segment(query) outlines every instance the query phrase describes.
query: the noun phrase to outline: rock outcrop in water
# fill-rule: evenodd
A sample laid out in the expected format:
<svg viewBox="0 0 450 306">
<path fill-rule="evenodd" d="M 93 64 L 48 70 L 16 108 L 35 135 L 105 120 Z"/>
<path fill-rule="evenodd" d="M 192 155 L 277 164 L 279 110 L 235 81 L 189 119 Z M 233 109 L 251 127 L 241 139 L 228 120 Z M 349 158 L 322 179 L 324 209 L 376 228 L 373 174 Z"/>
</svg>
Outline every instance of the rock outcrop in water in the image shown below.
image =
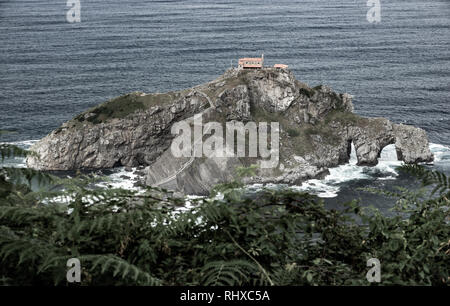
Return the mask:
<svg viewBox="0 0 450 306">
<path fill-rule="evenodd" d="M 279 162 L 275 168 L 258 169 L 258 175 L 249 179 L 248 182 L 299 184 L 306 179 L 322 177 L 328 173 L 328 168 L 349 162 L 352 142 L 355 147 L 359 165 L 371 166 L 376 165 L 382 149 L 389 144 L 396 144 L 398 159 L 408 163 L 429 162 L 433 160 L 426 133 L 421 129 L 410 126 L 395 124 L 384 118 L 364 118 L 354 114 L 350 95 L 336 93 L 326 86 L 311 88 L 295 79 L 294 75 L 288 70 L 267 69 L 252 71 L 239 71 L 231 69 L 214 81 L 182 91 L 159 94 L 132 93 L 113 99 L 83 113 L 66 123 L 30 148 L 41 157 L 30 156 L 27 161 L 29 167 L 46 170 L 100 169 L 121 166 L 146 166 L 144 184 L 163 187 L 193 194 L 205 194 L 215 184 L 231 180 L 236 167 L 247 166 L 260 162 L 262 157 L 174 157 L 171 150 L 171 144 L 175 136 L 171 132 L 172 125 L 183 120 L 192 123 L 193 116 L 201 113 L 203 123 L 239 121 L 244 122 L 280 122 L 280 143 Z"/>
</svg>

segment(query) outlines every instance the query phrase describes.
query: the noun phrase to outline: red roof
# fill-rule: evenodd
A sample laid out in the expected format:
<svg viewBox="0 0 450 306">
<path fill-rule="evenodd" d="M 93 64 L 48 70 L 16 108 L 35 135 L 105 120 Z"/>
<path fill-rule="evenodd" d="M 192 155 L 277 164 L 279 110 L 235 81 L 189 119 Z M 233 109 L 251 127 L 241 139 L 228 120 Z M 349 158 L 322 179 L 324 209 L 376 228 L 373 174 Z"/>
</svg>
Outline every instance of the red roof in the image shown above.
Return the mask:
<svg viewBox="0 0 450 306">
<path fill-rule="evenodd" d="M 243 67 L 244 68 L 262 68 L 263 62 L 263 58 L 240 58 L 239 61 L 239 65 Z"/>
<path fill-rule="evenodd" d="M 260 58 L 241 58 L 240 57 L 239 62 L 244 61 L 261 61 L 264 59 Z"/>
</svg>

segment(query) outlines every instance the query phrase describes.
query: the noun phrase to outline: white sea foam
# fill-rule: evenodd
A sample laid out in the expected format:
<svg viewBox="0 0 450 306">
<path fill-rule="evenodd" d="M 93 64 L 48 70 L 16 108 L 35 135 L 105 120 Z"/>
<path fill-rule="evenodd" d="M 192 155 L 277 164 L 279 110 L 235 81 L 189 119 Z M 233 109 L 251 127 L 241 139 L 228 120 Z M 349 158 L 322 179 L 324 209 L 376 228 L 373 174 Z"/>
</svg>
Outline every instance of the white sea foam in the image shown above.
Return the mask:
<svg viewBox="0 0 450 306">
<path fill-rule="evenodd" d="M 444 145 L 436 144 L 432 144 L 434 143 L 430 144 L 430 149 L 434 155 L 435 159 L 434 161 L 436 162 L 449 161 L 450 164 L 450 147 Z"/>
<path fill-rule="evenodd" d="M 319 197 L 328 198 L 336 197 L 343 184 L 348 182 L 367 179 L 386 180 L 395 180 L 398 175 L 396 168 L 403 163 L 397 160 L 396 150 L 394 145 L 390 145 L 384 148 L 379 159 L 378 165 L 374 167 L 361 167 L 356 165 L 357 161 L 355 149 L 352 144 L 352 150 L 349 163 L 341 166 L 329 169 L 330 174 L 322 180 L 313 179 L 305 182 L 300 186 L 296 186 L 290 187 L 296 190 L 307 191 L 318 195 Z M 112 174 L 108 175 L 110 181 L 97 184 L 100 188 L 108 185 L 114 188 L 121 188 L 139 191 L 144 189 L 134 186 L 136 180 L 135 167 L 132 172 L 128 172 L 123 168 L 118 168 Z M 435 157 L 435 164 L 441 163 L 450 164 L 450 147 L 443 145 L 431 143 L 430 148 Z M 11 158 L 5 160 L 2 164 L 3 166 L 22 167 L 26 167 L 25 158 Z M 38 140 L 28 140 L 9 143 L 27 149 L 32 146 Z M 251 189 L 259 189 L 263 187 L 260 183 L 248 187 Z M 272 184 L 264 186 L 269 188 L 277 188 L 281 187 Z"/>
<path fill-rule="evenodd" d="M 124 167 L 116 168 L 113 173 L 107 176 L 109 180 L 105 182 L 101 182 L 95 185 L 105 188 L 109 186 L 113 188 L 120 188 L 130 190 L 139 191 L 143 191 L 143 189 L 134 185 L 137 180 L 137 174 L 135 173 L 137 170 L 136 168 L 132 168 L 131 171 L 126 171 Z"/>
<path fill-rule="evenodd" d="M 40 140 L 25 140 L 23 141 L 10 142 L 6 142 L 4 143 L 9 144 L 17 146 L 24 149 L 28 149 L 34 144 Z"/>
<path fill-rule="evenodd" d="M 339 187 L 332 184 L 332 183 L 319 180 L 315 179 L 313 179 L 305 182 L 300 186 L 295 186 L 289 187 L 295 190 L 308 192 L 314 194 L 318 195 L 319 197 L 326 198 L 332 198 L 336 196 L 339 191 Z"/>
<path fill-rule="evenodd" d="M 306 191 L 313 193 L 324 198 L 331 198 L 337 196 L 342 184 L 345 183 L 356 180 L 368 179 L 385 180 L 395 180 L 398 175 L 396 168 L 402 164 L 402 162 L 397 160 L 395 145 L 386 146 L 383 150 L 379 159 L 379 163 L 374 167 L 361 167 L 356 165 L 357 161 L 356 152 L 352 144 L 352 151 L 349 163 L 341 166 L 330 169 L 330 174 L 322 180 L 309 180 L 305 182 L 300 186 L 292 187 L 297 190 Z M 430 149 L 435 156 L 435 162 L 441 162 L 445 160 L 450 160 L 450 148 L 446 146 L 438 144 L 430 144 Z"/>
</svg>

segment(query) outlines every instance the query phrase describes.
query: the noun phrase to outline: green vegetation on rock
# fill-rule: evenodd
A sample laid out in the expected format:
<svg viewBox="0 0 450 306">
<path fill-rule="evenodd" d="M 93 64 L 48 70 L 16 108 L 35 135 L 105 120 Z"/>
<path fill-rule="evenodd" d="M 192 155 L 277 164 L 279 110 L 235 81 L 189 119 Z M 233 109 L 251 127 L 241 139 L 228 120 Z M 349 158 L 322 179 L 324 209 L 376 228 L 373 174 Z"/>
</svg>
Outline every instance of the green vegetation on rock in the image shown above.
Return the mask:
<svg viewBox="0 0 450 306">
<path fill-rule="evenodd" d="M 169 105 L 177 100 L 184 92 L 172 92 L 166 93 L 146 94 L 135 92 L 115 98 L 92 108 L 73 119 L 79 122 L 87 121 L 95 124 L 102 123 L 114 118 L 124 118 L 136 112 L 145 110 L 152 107 Z"/>
</svg>

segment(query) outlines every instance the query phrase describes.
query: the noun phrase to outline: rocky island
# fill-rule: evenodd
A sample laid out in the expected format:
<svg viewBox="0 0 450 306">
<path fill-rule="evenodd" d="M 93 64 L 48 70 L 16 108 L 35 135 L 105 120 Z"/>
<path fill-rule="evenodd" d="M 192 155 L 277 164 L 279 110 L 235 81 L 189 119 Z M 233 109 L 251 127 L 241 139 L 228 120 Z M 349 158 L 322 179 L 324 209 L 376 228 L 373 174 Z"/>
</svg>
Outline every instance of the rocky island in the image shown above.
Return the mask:
<svg viewBox="0 0 450 306">
<path fill-rule="evenodd" d="M 175 136 L 171 131 L 174 124 L 184 120 L 192 123 L 192 117 L 201 114 L 203 123 L 216 122 L 223 124 L 233 121 L 245 122 L 279 122 L 279 161 L 276 167 L 257 170 L 257 175 L 248 179 L 248 183 L 271 183 L 300 184 L 307 179 L 324 177 L 328 172 L 328 168 L 349 162 L 352 142 L 355 148 L 359 166 L 375 166 L 385 145 L 395 144 L 398 159 L 408 163 L 431 162 L 433 158 L 425 131 L 416 127 L 393 123 L 384 118 L 364 118 L 353 113 L 352 97 L 348 94 L 337 93 L 327 86 L 319 86 L 312 88 L 296 79 L 288 69 L 265 68 L 258 70 L 245 70 L 231 69 L 215 80 L 189 89 L 173 92 L 148 94 L 140 92 L 131 93 L 108 101 L 84 112 L 50 133 L 31 148 L 39 158 L 31 154 L 26 161 L 29 167 L 42 170 L 102 169 L 122 166 L 144 168 L 143 184 L 162 187 L 188 194 L 206 194 L 216 184 L 233 179 L 236 167 L 249 166 L 260 161 L 262 157 L 175 157 L 170 150 Z"/>
</svg>

